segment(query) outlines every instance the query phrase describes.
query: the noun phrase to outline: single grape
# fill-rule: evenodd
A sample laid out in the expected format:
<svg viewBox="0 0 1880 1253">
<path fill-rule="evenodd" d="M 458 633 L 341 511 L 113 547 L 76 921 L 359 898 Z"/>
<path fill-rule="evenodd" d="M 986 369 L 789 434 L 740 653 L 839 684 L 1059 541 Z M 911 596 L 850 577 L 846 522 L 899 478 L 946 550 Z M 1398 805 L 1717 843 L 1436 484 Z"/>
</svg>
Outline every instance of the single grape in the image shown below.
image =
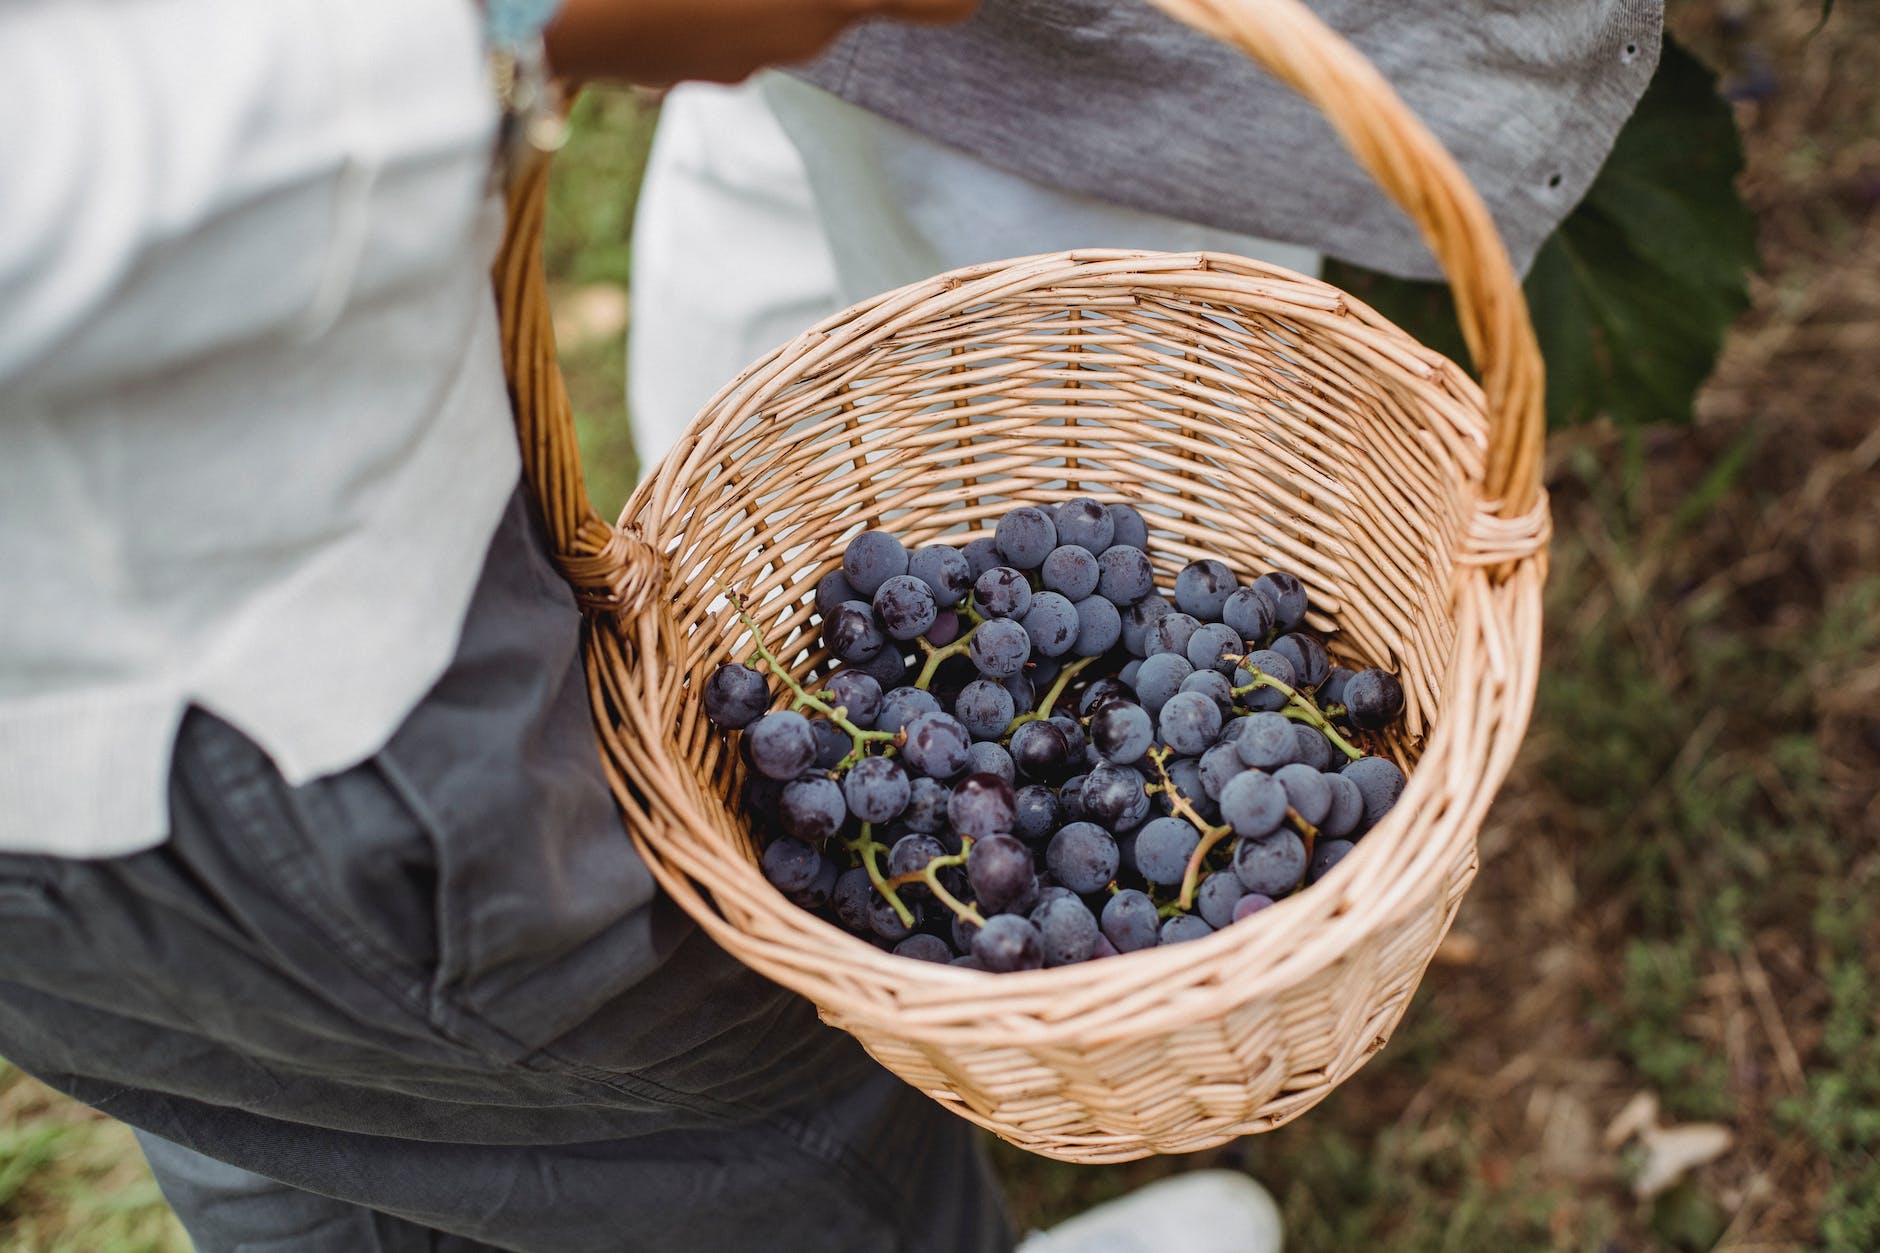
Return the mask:
<svg viewBox="0 0 1880 1253">
<path fill-rule="evenodd" d="M 879 530 L 867 530 L 853 537 L 845 549 L 843 559 L 843 574 L 861 597 L 872 597 L 882 584 L 890 578 L 907 573 L 909 557 L 900 540 L 890 533 Z"/>
<path fill-rule="evenodd" d="M 1329 770 L 1344 760 L 1343 756 L 1319 730 L 1311 726 L 1295 723 L 1294 730 L 1297 747 L 1294 759 L 1322 771 Z"/>
<path fill-rule="evenodd" d="M 1271 775 L 1256 769 L 1249 769 L 1235 776 L 1222 791 L 1220 805 L 1222 817 L 1237 835 L 1250 838 L 1264 836 L 1278 828 L 1286 817 L 1287 797 L 1284 787 Z M 1249 887 L 1258 890 L 1254 884 Z"/>
<path fill-rule="evenodd" d="M 1119 681 L 1129 688 L 1133 699 L 1135 686 L 1143 661 L 1139 659 L 1132 659 L 1123 666 L 1117 677 Z"/>
<path fill-rule="evenodd" d="M 1102 890 L 1115 878 L 1119 865 L 1118 848 L 1111 834 L 1092 822 L 1080 822 L 1066 825 L 1051 838 L 1046 851 L 1046 866 L 1062 885 L 1079 894 L 1093 894 Z"/>
<path fill-rule="evenodd" d="M 842 709 L 849 722 L 862 729 L 872 729 L 879 715 L 884 691 L 882 685 L 873 677 L 859 671 L 844 669 L 833 674 L 824 686 L 824 697 L 829 703 Z"/>
<path fill-rule="evenodd" d="M 1139 831 L 1128 831 L 1115 835 L 1119 853 L 1119 875 L 1140 876 L 1134 858 L 1134 845 Z"/>
<path fill-rule="evenodd" d="M 1114 946 L 1105 936 L 1099 934 L 1092 951 L 1090 960 L 1098 960 L 1120 955 L 1118 951 Z"/>
<path fill-rule="evenodd" d="M 919 714 L 938 711 L 940 707 L 939 700 L 929 692 L 913 687 L 897 687 L 884 694 L 875 729 L 899 733 Z"/>
<path fill-rule="evenodd" d="M 1235 920 L 1234 911 L 1240 900 L 1248 893 L 1232 870 L 1220 870 L 1209 873 L 1200 883 L 1195 898 L 1196 912 L 1215 930 L 1226 928 Z"/>
<path fill-rule="evenodd" d="M 1223 726 L 1234 714 L 1234 700 L 1230 682 L 1224 674 L 1214 669 L 1198 669 L 1182 682 L 1180 691 L 1203 694 L 1214 702 L 1223 719 Z"/>
<path fill-rule="evenodd" d="M 972 606 L 983 618 L 1022 618 L 1028 611 L 1031 605 L 1033 593 L 1030 583 L 1022 572 L 1009 566 L 999 566 L 989 570 L 980 576 L 973 586 Z"/>
<path fill-rule="evenodd" d="M 1314 636 L 1301 632 L 1297 632 L 1281 636 L 1271 645 L 1272 650 L 1287 658 L 1293 667 L 1296 677 L 1295 687 L 1314 689 L 1329 675 L 1330 661 L 1323 644 Z"/>
<path fill-rule="evenodd" d="M 952 829 L 962 835 L 976 838 L 1009 833 L 1013 826 L 1016 808 L 1016 794 L 1011 784 L 996 775 L 986 774 L 967 775 L 955 785 L 947 807 L 948 818 Z"/>
<path fill-rule="evenodd" d="M 812 912 L 820 912 L 830 905 L 840 872 L 835 860 L 825 854 L 822 858 L 816 877 L 808 887 L 788 894 L 793 903 Z"/>
<path fill-rule="evenodd" d="M 824 623 L 823 636 L 832 653 L 845 663 L 856 664 L 865 663 L 880 654 L 886 646 L 887 638 L 876 618 L 872 606 L 862 601 L 851 601 L 840 606 L 832 617 Z"/>
<path fill-rule="evenodd" d="M 1199 843 L 1200 835 L 1194 826 L 1184 819 L 1173 817 L 1160 817 L 1145 824 L 1137 835 L 1134 852 L 1137 869 L 1149 882 L 1166 887 L 1178 886 L 1185 876 L 1188 863 Z"/>
<path fill-rule="evenodd" d="M 1276 614 L 1274 603 L 1264 590 L 1256 586 L 1239 588 L 1232 593 L 1223 604 L 1221 619 L 1239 634 L 1243 640 L 1252 641 L 1262 640 L 1273 630 Z"/>
<path fill-rule="evenodd" d="M 1009 746 L 1018 773 L 1027 779 L 1044 780 L 1061 777 L 1069 765 L 1069 748 L 1062 731 L 1048 722 L 1032 721 L 1021 724 L 1013 734 Z"/>
<path fill-rule="evenodd" d="M 1031 852 L 1023 843 L 1009 834 L 993 834 L 976 839 L 967 857 L 968 880 L 983 912 L 998 913 L 1022 912 L 1029 909 L 1038 889 Z"/>
<path fill-rule="evenodd" d="M 991 538 L 982 538 L 971 541 L 964 546 L 962 553 L 968 564 L 968 573 L 975 581 L 989 569 L 1006 564 Z"/>
<path fill-rule="evenodd" d="M 864 674 L 875 679 L 878 685 L 885 691 L 900 686 L 907 677 L 906 659 L 900 647 L 886 647 L 872 659 L 852 668 L 853 672 Z"/>
<path fill-rule="evenodd" d="M 766 848 L 762 860 L 762 868 L 765 878 L 784 893 L 803 891 L 810 887 L 816 879 L 821 865 L 821 854 L 813 847 L 798 840 L 785 838 L 775 841 Z"/>
<path fill-rule="evenodd" d="M 981 674 L 994 678 L 1008 678 L 1021 672 L 1031 652 L 1031 637 L 1020 623 L 1007 619 L 993 619 L 979 625 L 969 638 L 968 654 Z"/>
<path fill-rule="evenodd" d="M 1134 604 L 1150 594 L 1154 589 L 1153 567 L 1147 555 L 1138 547 L 1114 545 L 1098 556 L 1099 576 L 1098 593 L 1119 607 Z"/>
<path fill-rule="evenodd" d="M 931 861 L 946 855 L 943 845 L 931 835 L 916 833 L 903 836 L 894 842 L 889 851 L 887 866 L 888 877 L 896 877 L 924 870 Z"/>
<path fill-rule="evenodd" d="M 1147 811 L 1148 805 L 1143 776 L 1132 767 L 1115 765 L 1105 762 L 1092 769 L 1085 778 L 1079 794 L 1085 817 L 1114 832 L 1133 828 Z"/>
<path fill-rule="evenodd" d="M 1316 694 L 1322 707 L 1345 703 L 1346 686 L 1356 672 L 1334 664 L 1330 668 L 1326 678 L 1319 686 Z"/>
<path fill-rule="evenodd" d="M 1044 910 L 1052 901 L 1063 899 L 1075 899 L 1076 894 L 1060 884 L 1045 884 L 1039 888 L 1036 902 L 1026 915 L 1037 926 Z"/>
<path fill-rule="evenodd" d="M 1332 802 L 1331 791 L 1325 780 L 1326 776 L 1314 767 L 1300 763 L 1292 763 L 1279 768 L 1273 776 L 1286 792 L 1289 804 L 1304 822 L 1316 826 L 1328 813 Z"/>
<path fill-rule="evenodd" d="M 901 751 L 901 758 L 911 771 L 938 779 L 949 779 L 960 773 L 968 763 L 971 738 L 966 727 L 949 714 L 935 711 L 919 714 L 906 726 L 906 742 Z"/>
<path fill-rule="evenodd" d="M 1351 762 L 1339 772 L 1358 786 L 1363 798 L 1365 823 L 1367 827 L 1376 823 L 1395 805 L 1406 785 L 1405 776 L 1393 761 L 1380 757 L 1366 756 Z"/>
<path fill-rule="evenodd" d="M 1081 821 L 1086 817 L 1082 802 L 1082 787 L 1087 775 L 1080 774 L 1066 780 L 1057 790 L 1064 822 Z"/>
<path fill-rule="evenodd" d="M 1212 934 L 1213 930 L 1204 919 L 1190 914 L 1178 914 L 1163 921 L 1158 943 L 1165 945 L 1203 939 Z"/>
<path fill-rule="evenodd" d="M 1363 819 L 1364 806 L 1362 794 L 1354 781 L 1342 774 L 1328 773 L 1323 775 L 1331 795 L 1331 803 L 1326 815 L 1318 825 L 1322 836 L 1334 838 L 1348 837 L 1357 831 Z"/>
<path fill-rule="evenodd" d="M 1186 660 L 1188 644 L 1202 624 L 1190 615 L 1177 611 L 1172 611 L 1161 616 L 1146 629 L 1144 640 L 1146 654 L 1151 657 L 1162 654 L 1172 654 L 1182 656 Z"/>
<path fill-rule="evenodd" d="M 959 550 L 945 545 L 928 545 L 917 550 L 910 556 L 908 573 L 926 583 L 940 609 L 955 609 L 973 586 L 974 578 L 967 560 Z"/>
<path fill-rule="evenodd" d="M 1370 730 L 1382 729 L 1402 714 L 1404 707 L 1404 693 L 1400 682 L 1395 676 L 1384 670 L 1372 668 L 1360 671 L 1347 682 L 1342 693 L 1350 721 L 1359 728 Z"/>
<path fill-rule="evenodd" d="M 900 763 L 889 757 L 867 757 L 851 768 L 844 778 L 842 785 L 849 810 L 862 822 L 883 823 L 900 816 L 908 803 L 911 792 L 910 780 Z"/>
<path fill-rule="evenodd" d="M 1101 935 L 1097 921 L 1081 900 L 1070 897 L 1055 900 L 1042 907 L 1036 924 L 1041 938 L 1045 967 L 1052 967 L 1072 964 L 1089 960 Z"/>
<path fill-rule="evenodd" d="M 807 719 L 794 711 L 773 711 L 756 720 L 745 730 L 745 740 L 754 768 L 772 779 L 792 780 L 814 764 L 816 752 L 815 740 Z"/>
<path fill-rule="evenodd" d="M 1175 585 L 1175 602 L 1182 611 L 1205 623 L 1217 623 L 1221 621 L 1223 607 L 1226 601 L 1237 589 L 1237 582 L 1230 568 L 1216 559 L 1202 559 L 1191 563 L 1178 574 Z"/>
<path fill-rule="evenodd" d="M 924 634 L 934 625 L 938 611 L 937 602 L 930 587 L 920 579 L 907 574 L 887 579 L 873 596 L 873 608 L 888 636 L 896 641 L 908 641 Z"/>
<path fill-rule="evenodd" d="M 1077 608 L 1059 592 L 1045 591 L 1036 595 L 1022 621 L 1034 652 L 1046 658 L 1060 657 L 1072 651 L 1078 641 L 1081 622 Z"/>
<path fill-rule="evenodd" d="M 1152 593 L 1121 610 L 1121 640 L 1125 649 L 1136 658 L 1148 656 L 1147 633 L 1156 621 L 1174 611 L 1168 602 L 1159 595 Z"/>
<path fill-rule="evenodd" d="M 1218 802 L 1222 792 L 1232 779 L 1247 768 L 1240 758 L 1234 745 L 1230 743 L 1218 743 L 1202 754 L 1199 760 L 1199 770 L 1205 795 Z"/>
<path fill-rule="evenodd" d="M 987 969 L 977 958 L 969 953 L 952 958 L 949 964 L 954 967 L 983 971 Z"/>
<path fill-rule="evenodd" d="M 1063 544 L 1046 557 L 1040 572 L 1045 589 L 1058 592 L 1074 602 L 1082 600 L 1095 592 L 1098 581 L 1098 567 L 1095 555 L 1084 547 L 1072 544 Z"/>
<path fill-rule="evenodd" d="M 890 903 L 877 892 L 873 892 L 867 906 L 867 921 L 869 929 L 881 939 L 896 942 L 907 939 L 914 931 L 914 927 L 910 927 L 902 922 Z M 920 925 L 924 917 L 922 902 L 903 900 L 904 904 L 914 916 L 916 926 Z"/>
<path fill-rule="evenodd" d="M 742 729 L 762 715 L 770 704 L 770 691 L 762 674 L 739 663 L 725 663 L 716 668 L 706 682 L 703 695 L 703 706 L 708 719 L 721 729 Z"/>
<path fill-rule="evenodd" d="M 837 879 L 833 897 L 837 918 L 844 928 L 858 934 L 870 933 L 869 910 L 871 902 L 877 895 L 867 871 L 858 867 L 843 872 Z"/>
<path fill-rule="evenodd" d="M 837 569 L 823 576 L 816 584 L 814 600 L 817 614 L 827 621 L 844 602 L 862 599 L 861 595 L 850 583 L 841 570 Z"/>
<path fill-rule="evenodd" d="M 1121 765 L 1131 765 L 1142 759 L 1154 742 L 1154 721 L 1146 710 L 1136 703 L 1118 699 L 1104 706 L 1090 718 L 1090 741 L 1104 760 Z"/>
<path fill-rule="evenodd" d="M 1249 716 L 1246 725 L 1235 742 L 1235 747 L 1243 763 L 1256 769 L 1270 771 L 1298 760 L 1299 751 L 1298 738 L 1294 731 L 1295 723 L 1276 712 L 1261 712 Z"/>
<path fill-rule="evenodd" d="M 945 941 L 936 936 L 924 932 L 914 934 L 894 946 L 892 950 L 894 955 L 941 964 L 952 964 L 955 956 Z"/>
<path fill-rule="evenodd" d="M 849 734 L 828 719 L 821 717 L 811 717 L 809 723 L 816 746 L 815 769 L 832 770 L 853 750 L 853 741 Z"/>
<path fill-rule="evenodd" d="M 1013 697 L 1016 709 L 1027 710 L 1034 708 L 1036 704 L 1036 689 L 1029 676 L 1023 670 L 1004 679 L 1004 684 Z"/>
<path fill-rule="evenodd" d="M 1132 506 L 1121 503 L 1108 505 L 1107 510 L 1114 526 L 1111 546 L 1122 545 L 1146 551 L 1148 544 L 1148 532 L 1145 520 L 1137 509 Z"/>
<path fill-rule="evenodd" d="M 993 741 L 974 742 L 969 749 L 966 774 L 992 774 L 1011 784 L 1015 783 L 1016 775 L 1015 764 L 1011 755 L 1004 747 Z"/>
<path fill-rule="evenodd" d="M 1285 708 L 1288 698 L 1274 687 L 1253 686 L 1255 674 L 1265 675 L 1291 687 L 1296 677 L 1294 668 L 1284 656 L 1272 650 L 1259 650 L 1248 655 L 1234 675 L 1233 682 L 1236 689 L 1252 687 L 1238 697 L 1243 707 L 1255 712 L 1272 712 Z"/>
<path fill-rule="evenodd" d="M 1081 657 L 1095 657 L 1107 652 L 1119 642 L 1121 635 L 1121 619 L 1116 606 L 1106 598 L 1092 596 L 1079 601 L 1075 607 L 1078 624 L 1077 634 L 1071 651 Z"/>
<path fill-rule="evenodd" d="M 1324 878 L 1354 847 L 1351 841 L 1343 839 L 1321 840 L 1315 847 L 1310 862 L 1308 881 L 1315 883 Z"/>
<path fill-rule="evenodd" d="M 935 621 L 923 635 L 929 644 L 940 647 L 953 643 L 960 636 L 962 620 L 957 612 L 950 610 L 942 610 L 936 614 Z"/>
<path fill-rule="evenodd" d="M 1141 705 L 1152 714 L 1158 714 L 1166 702 L 1179 692 L 1182 684 L 1193 672 L 1193 667 L 1186 657 L 1175 653 L 1157 653 L 1145 660 L 1137 674 L 1135 688 Z"/>
<path fill-rule="evenodd" d="M 1064 825 L 1063 808 L 1057 792 L 1047 786 L 1039 784 L 1029 784 L 1017 790 L 1012 834 L 1028 842 L 1035 843 L 1048 837 Z"/>
<path fill-rule="evenodd" d="M 1051 725 L 1056 726 L 1065 737 L 1067 752 L 1067 756 L 1074 758 L 1081 756 L 1086 749 L 1087 739 L 1082 726 L 1074 719 L 1059 713 L 1047 720 Z"/>
<path fill-rule="evenodd" d="M 1009 913 L 990 917 L 973 939 L 972 956 L 985 970 L 998 973 L 1040 969 L 1044 963 L 1042 938 L 1038 930 L 1026 919 Z"/>
<path fill-rule="evenodd" d="M 976 740 L 994 740 L 1003 735 L 1015 715 L 1015 703 L 1001 682 L 980 678 L 966 685 L 954 703 L 954 714 Z"/>
<path fill-rule="evenodd" d="M 961 952 L 970 953 L 973 940 L 980 929 L 979 925 L 956 915 L 950 915 L 948 929 L 953 948 Z"/>
<path fill-rule="evenodd" d="M 1214 744 L 1220 732 L 1222 721 L 1219 709 L 1213 700 L 1200 692 L 1178 692 L 1163 705 L 1158 717 L 1158 731 L 1163 742 L 1184 756 L 1198 756 Z"/>
<path fill-rule="evenodd" d="M 1100 553 L 1114 543 L 1115 521 L 1107 507 L 1090 497 L 1079 497 L 1062 503 L 1056 510 L 1054 519 L 1059 545 L 1076 545 L 1093 554 Z"/>
<path fill-rule="evenodd" d="M 1117 678 L 1103 677 L 1092 682 L 1084 690 L 1078 702 L 1078 712 L 1081 717 L 1092 718 L 1102 706 L 1118 701 L 1134 703 L 1134 692 Z"/>
<path fill-rule="evenodd" d="M 1232 921 L 1239 922 L 1274 904 L 1273 898 L 1257 893 L 1249 893 L 1236 902 Z"/>
<path fill-rule="evenodd" d="M 1201 775 L 1199 760 L 1190 758 L 1180 758 L 1172 761 L 1168 767 L 1169 781 L 1176 794 L 1183 798 L 1205 823 L 1218 823 L 1220 816 L 1218 802 L 1208 796 Z M 1171 814 L 1175 812 L 1171 797 L 1158 794 L 1158 812 Z"/>
<path fill-rule="evenodd" d="M 1205 623 L 1191 634 L 1185 651 L 1188 659 L 1197 670 L 1214 670 L 1225 676 L 1232 673 L 1238 666 L 1238 662 L 1224 659 L 1243 655 L 1244 645 L 1234 630 L 1223 623 Z"/>
<path fill-rule="evenodd" d="M 1292 892 L 1299 884 L 1307 868 L 1307 854 L 1302 839 L 1289 829 L 1278 829 L 1257 838 L 1243 838 L 1236 843 L 1232 859 L 1233 871 L 1247 890 L 1276 900 Z"/>
<path fill-rule="evenodd" d="M 901 818 L 912 831 L 930 834 L 944 831 L 948 826 L 947 809 L 951 789 L 938 780 L 927 776 L 911 779 L 909 797 Z"/>
<path fill-rule="evenodd" d="M 814 844 L 820 844 L 838 831 L 849 814 L 841 786 L 827 777 L 811 775 L 785 784 L 779 803 L 780 820 L 784 830 L 797 839 Z"/>
<path fill-rule="evenodd" d="M 1123 889 L 1110 897 L 1103 905 L 1100 921 L 1101 932 L 1119 952 L 1129 952 L 1156 946 L 1160 926 L 1159 912 L 1147 895 L 1135 889 Z"/>
<path fill-rule="evenodd" d="M 1280 571 L 1275 571 L 1256 578 L 1254 586 L 1267 594 L 1275 608 L 1274 629 L 1283 632 L 1293 631 L 1300 625 L 1308 609 L 1308 595 L 1302 582 L 1294 575 Z"/>
<path fill-rule="evenodd" d="M 995 528 L 994 543 L 1008 564 L 1022 570 L 1036 570 L 1058 543 L 1055 525 L 1042 509 L 1032 506 L 1021 506 L 1005 513 Z"/>
</svg>

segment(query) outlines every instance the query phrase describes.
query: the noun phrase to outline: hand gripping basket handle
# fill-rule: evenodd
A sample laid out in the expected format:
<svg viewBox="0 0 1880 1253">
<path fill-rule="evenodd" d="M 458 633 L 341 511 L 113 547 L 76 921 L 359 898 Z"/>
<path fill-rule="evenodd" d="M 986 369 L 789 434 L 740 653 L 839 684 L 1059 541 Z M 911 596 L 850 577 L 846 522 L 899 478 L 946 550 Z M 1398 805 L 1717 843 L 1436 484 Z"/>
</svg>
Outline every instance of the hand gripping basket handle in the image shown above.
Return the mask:
<svg viewBox="0 0 1880 1253">
<path fill-rule="evenodd" d="M 1418 226 L 1450 282 L 1466 343 L 1482 375 L 1489 427 L 1483 494 L 1499 517 L 1513 520 L 1528 514 L 1538 503 L 1544 429 L 1544 373 L 1522 288 L 1490 214 L 1459 166 L 1363 55 L 1296 0 L 1149 0 L 1166 13 L 1237 48 L 1315 105 L 1333 126 L 1359 163 Z"/>
</svg>

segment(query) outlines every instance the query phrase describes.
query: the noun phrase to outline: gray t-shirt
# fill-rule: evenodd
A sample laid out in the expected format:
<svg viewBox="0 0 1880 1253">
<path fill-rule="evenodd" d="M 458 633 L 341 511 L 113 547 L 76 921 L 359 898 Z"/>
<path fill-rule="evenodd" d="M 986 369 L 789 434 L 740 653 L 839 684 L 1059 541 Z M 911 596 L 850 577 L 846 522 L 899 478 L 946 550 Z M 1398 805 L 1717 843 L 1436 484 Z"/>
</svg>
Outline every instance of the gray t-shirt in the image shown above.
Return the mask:
<svg viewBox="0 0 1880 1253">
<path fill-rule="evenodd" d="M 960 28 L 938 31 L 879 21 L 858 28 L 802 75 L 852 102 L 1040 183 L 1222 228 L 1313 247 L 1334 256 L 1405 277 L 1439 277 L 1415 229 L 1358 168 L 1315 109 L 1234 50 L 1140 3 L 1117 0 L 988 0 L 978 17 Z M 1662 28 L 1663 0 L 1311 0 L 1312 9 L 1371 59 L 1464 167 L 1494 214 L 1516 266 L 1525 271 L 1542 242 L 1583 195 L 1656 67 Z"/>
</svg>

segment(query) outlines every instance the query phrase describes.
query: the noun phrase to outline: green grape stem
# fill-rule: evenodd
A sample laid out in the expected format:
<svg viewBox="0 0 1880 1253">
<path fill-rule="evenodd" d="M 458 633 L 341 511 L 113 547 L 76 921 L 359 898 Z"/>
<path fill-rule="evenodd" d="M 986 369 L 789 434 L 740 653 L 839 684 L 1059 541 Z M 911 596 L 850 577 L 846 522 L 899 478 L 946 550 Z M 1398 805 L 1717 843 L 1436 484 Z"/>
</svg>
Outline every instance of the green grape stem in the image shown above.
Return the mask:
<svg viewBox="0 0 1880 1253">
<path fill-rule="evenodd" d="M 1278 691 L 1288 700 L 1288 707 L 1282 712 L 1289 718 L 1312 725 L 1349 759 L 1356 760 L 1364 755 L 1362 751 L 1349 743 L 1310 698 L 1289 685 L 1253 667 L 1250 672 L 1254 678 L 1252 682 L 1232 689 L 1232 695 L 1239 697 L 1263 686 Z M 1238 665 L 1244 663 L 1245 657 L 1225 657 Z"/>
<path fill-rule="evenodd" d="M 916 924 L 913 914 L 901 900 L 891 883 L 882 875 L 877 859 L 879 854 L 886 851 L 885 846 L 872 838 L 872 824 L 862 823 L 860 836 L 842 841 L 845 847 L 860 855 L 871 882 L 875 888 L 889 903 L 904 926 L 911 928 Z"/>
<path fill-rule="evenodd" d="M 1172 750 L 1164 746 L 1151 749 L 1148 755 L 1163 782 L 1155 789 L 1169 796 L 1172 810 L 1186 819 L 1200 831 L 1202 837 L 1188 862 L 1176 902 L 1181 910 L 1191 910 L 1202 867 L 1208 854 L 1224 839 L 1232 834 L 1232 826 L 1210 824 L 1203 820 L 1186 796 L 1175 787 L 1167 769 L 1167 761 Z"/>
<path fill-rule="evenodd" d="M 958 639 L 943 647 L 936 647 L 926 642 L 924 638 L 918 641 L 926 656 L 926 663 L 913 685 L 923 691 L 928 689 L 940 665 L 949 657 L 963 655 L 967 652 L 972 638 L 979 627 L 975 626 L 961 635 Z"/>
<path fill-rule="evenodd" d="M 781 663 L 766 645 L 758 625 L 745 610 L 742 600 L 736 594 L 727 592 L 727 597 L 736 609 L 740 621 L 751 631 L 755 645 L 752 657 L 763 660 L 767 671 L 783 682 L 793 695 L 790 710 L 809 708 L 823 714 L 852 738 L 853 749 L 835 768 L 839 772 L 847 769 L 867 755 L 867 744 L 871 742 L 888 742 L 891 750 L 898 741 L 895 732 L 865 730 L 852 723 L 846 716 L 846 706 L 832 706 L 816 694 L 809 692 Z"/>
<path fill-rule="evenodd" d="M 983 927 L 986 921 L 974 905 L 961 902 L 938 880 L 939 869 L 965 865 L 973 843 L 972 837 L 963 837 L 961 853 L 933 858 L 921 869 L 897 876 L 887 881 L 888 888 L 895 888 L 916 882 L 925 884 L 935 897 L 961 920 Z"/>
<path fill-rule="evenodd" d="M 1017 716 L 1005 729 L 1001 736 L 1002 741 L 1009 739 L 1022 724 L 1032 721 L 1048 720 L 1056 703 L 1062 696 L 1075 676 L 1095 661 L 1096 657 L 1084 657 L 1061 668 L 1058 676 L 1037 709 Z"/>
</svg>

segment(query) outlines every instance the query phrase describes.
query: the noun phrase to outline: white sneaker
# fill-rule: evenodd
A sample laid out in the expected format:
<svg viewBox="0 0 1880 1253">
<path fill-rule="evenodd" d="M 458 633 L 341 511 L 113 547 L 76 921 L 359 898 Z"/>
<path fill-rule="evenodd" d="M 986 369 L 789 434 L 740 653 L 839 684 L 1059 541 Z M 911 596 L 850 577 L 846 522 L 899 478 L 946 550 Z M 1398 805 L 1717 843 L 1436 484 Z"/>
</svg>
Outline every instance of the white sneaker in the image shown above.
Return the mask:
<svg viewBox="0 0 1880 1253">
<path fill-rule="evenodd" d="M 1017 1253 L 1278 1253 L 1282 1246 L 1281 1217 L 1276 1203 L 1263 1187 L 1245 1175 L 1229 1170 L 1204 1170 L 1171 1177 L 1095 1207 L 1047 1231 L 1035 1233 L 1022 1242 Z"/>
</svg>

